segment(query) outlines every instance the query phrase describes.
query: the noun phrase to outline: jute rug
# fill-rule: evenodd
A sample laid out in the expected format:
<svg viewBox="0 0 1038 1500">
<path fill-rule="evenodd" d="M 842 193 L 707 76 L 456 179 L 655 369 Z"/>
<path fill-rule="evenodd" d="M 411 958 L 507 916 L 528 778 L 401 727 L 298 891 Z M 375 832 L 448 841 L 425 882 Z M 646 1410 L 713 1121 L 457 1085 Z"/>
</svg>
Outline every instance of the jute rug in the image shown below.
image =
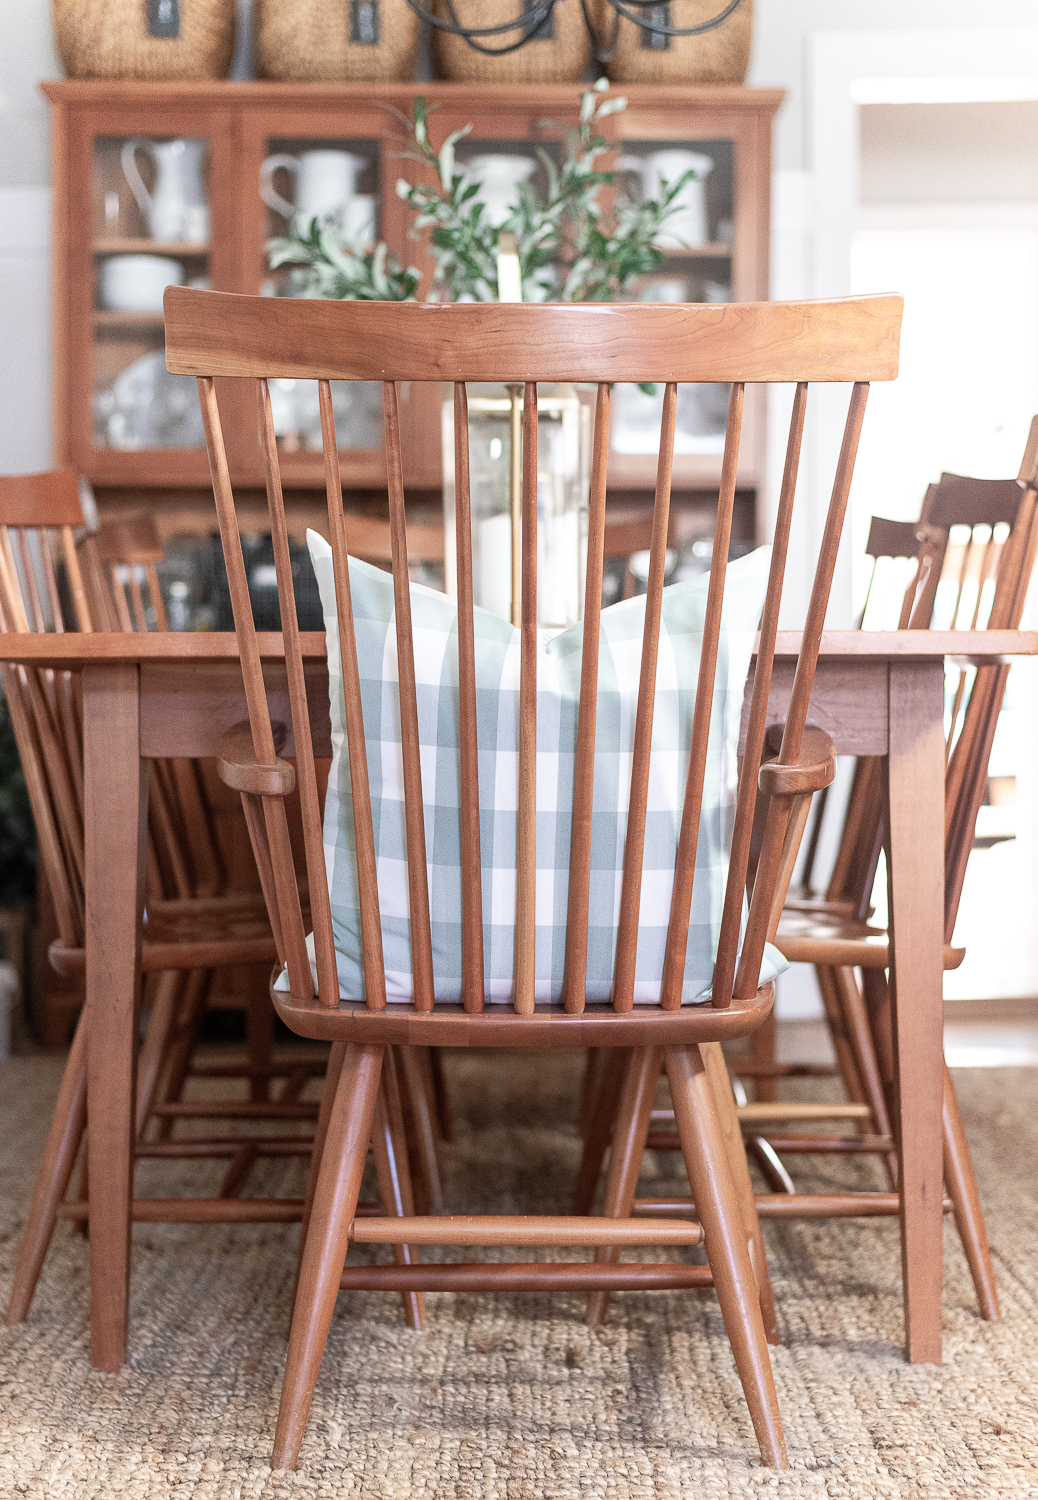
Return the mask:
<svg viewBox="0 0 1038 1500">
<path fill-rule="evenodd" d="M 0 1332 L 0 1497 L 188 1497 L 211 1500 L 312 1496 L 327 1500 L 572 1500 L 681 1500 L 695 1496 L 857 1497 L 1038 1495 L 1038 1211 L 1038 1070 L 963 1071 L 957 1078 L 992 1237 L 1004 1312 L 1000 1325 L 981 1323 L 953 1228 L 946 1229 L 944 1365 L 909 1367 L 903 1358 L 897 1226 L 883 1221 L 771 1225 L 765 1230 L 784 1339 L 773 1360 L 793 1469 L 783 1476 L 762 1468 L 713 1293 L 618 1295 L 604 1330 L 589 1334 L 576 1296 L 428 1296 L 429 1331 L 417 1336 L 403 1327 L 397 1298 L 373 1294 L 341 1295 L 297 1472 L 273 1475 L 267 1467 L 285 1350 L 296 1230 L 263 1227 L 223 1229 L 140 1226 L 135 1231 L 130 1359 L 121 1374 L 101 1375 L 88 1367 L 86 1244 L 61 1227 L 28 1325 Z M 565 1208 L 576 1159 L 573 1125 L 579 1057 L 453 1055 L 448 1064 L 459 1130 L 444 1156 L 449 1203 L 458 1211 Z M 0 1293 L 3 1297 L 60 1068 L 53 1058 L 20 1058 L 0 1065 L 1 1168 Z M 839 1163 L 803 1181 L 865 1183 L 874 1165 Z M 298 1166 L 278 1165 L 256 1189 L 299 1192 Z M 674 1157 L 658 1156 L 648 1164 L 661 1190 L 677 1187 Z M 139 1191 L 171 1183 L 169 1165 L 142 1176 Z M 203 1191 L 196 1164 L 180 1188 Z"/>
</svg>

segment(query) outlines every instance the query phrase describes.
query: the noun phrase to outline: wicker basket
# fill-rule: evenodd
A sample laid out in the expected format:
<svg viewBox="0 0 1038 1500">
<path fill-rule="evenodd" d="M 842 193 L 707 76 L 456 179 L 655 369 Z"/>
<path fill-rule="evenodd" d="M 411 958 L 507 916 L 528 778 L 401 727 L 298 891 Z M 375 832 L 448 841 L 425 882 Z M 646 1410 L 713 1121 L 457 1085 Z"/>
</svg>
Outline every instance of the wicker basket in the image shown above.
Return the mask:
<svg viewBox="0 0 1038 1500">
<path fill-rule="evenodd" d="M 179 0 L 161 6 L 157 0 L 53 0 L 54 29 L 59 53 L 69 77 L 164 81 L 224 78 L 232 62 L 235 32 L 235 0 Z"/>
<path fill-rule="evenodd" d="M 716 28 L 697 35 L 682 37 L 658 37 L 620 16 L 615 50 L 607 69 L 611 81 L 626 83 L 681 83 L 742 84 L 748 68 L 752 30 L 752 0 L 742 0 L 733 13 Z M 674 27 L 696 26 L 709 20 L 724 9 L 724 0 L 673 0 L 657 9 L 668 14 L 667 24 Z M 598 19 L 600 34 L 610 37 L 616 13 L 608 0 L 599 0 Z"/>
<path fill-rule="evenodd" d="M 405 0 L 257 0 L 254 24 L 256 70 L 259 77 L 284 81 L 410 81 L 414 72 L 421 22 Z"/>
<path fill-rule="evenodd" d="M 579 0 L 557 0 L 546 30 L 516 50 L 501 56 L 489 56 L 471 47 L 464 38 L 432 27 L 432 56 L 438 78 L 467 83 L 556 83 L 582 80 L 593 52 Z M 521 0 L 454 0 L 454 10 L 461 25 L 487 28 L 513 19 L 522 9 Z M 483 45 L 498 47 L 520 40 L 521 29 L 481 39 Z M 444 0 L 435 0 L 434 13 L 448 21 L 451 15 Z"/>
</svg>

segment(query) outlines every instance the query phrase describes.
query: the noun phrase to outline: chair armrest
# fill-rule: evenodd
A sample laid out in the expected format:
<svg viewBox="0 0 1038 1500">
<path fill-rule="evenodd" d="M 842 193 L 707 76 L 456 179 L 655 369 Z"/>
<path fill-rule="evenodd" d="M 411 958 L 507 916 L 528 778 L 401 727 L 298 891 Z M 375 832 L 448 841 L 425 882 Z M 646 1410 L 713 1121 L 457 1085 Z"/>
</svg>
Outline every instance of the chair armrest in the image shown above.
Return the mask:
<svg viewBox="0 0 1038 1500">
<path fill-rule="evenodd" d="M 766 761 L 760 768 L 758 782 L 760 791 L 771 796 L 792 796 L 815 792 L 831 784 L 834 778 L 836 762 L 834 744 L 829 735 L 817 728 L 807 728 L 804 732 L 800 755 L 794 764 L 781 764 L 777 759 Z"/>
<path fill-rule="evenodd" d="M 255 755 L 250 727 L 244 723 L 235 726 L 221 737 L 217 745 L 217 770 L 221 780 L 229 787 L 243 793 L 264 796 L 288 796 L 295 788 L 295 770 L 291 763 L 278 757 L 271 763 L 259 762 Z"/>
</svg>

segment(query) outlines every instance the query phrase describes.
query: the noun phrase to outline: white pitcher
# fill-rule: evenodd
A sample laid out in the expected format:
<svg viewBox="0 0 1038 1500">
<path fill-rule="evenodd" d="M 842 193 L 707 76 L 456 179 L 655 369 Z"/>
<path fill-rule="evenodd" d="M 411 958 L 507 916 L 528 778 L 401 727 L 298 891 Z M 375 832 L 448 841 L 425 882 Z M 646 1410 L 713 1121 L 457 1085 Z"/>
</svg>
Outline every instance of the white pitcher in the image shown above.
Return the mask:
<svg viewBox="0 0 1038 1500">
<path fill-rule="evenodd" d="M 682 148 L 669 148 L 654 152 L 645 157 L 623 157 L 618 164 L 621 168 L 637 172 L 641 176 L 643 197 L 656 200 L 662 192 L 664 181 L 670 186 L 690 169 L 696 176 L 684 184 L 674 201 L 672 212 L 655 241 L 657 247 L 678 249 L 708 243 L 710 238 L 706 196 L 706 179 L 714 167 L 713 158 Z"/>
<path fill-rule="evenodd" d="M 484 219 L 494 228 L 500 227 L 517 204 L 519 186 L 529 178 L 536 168 L 537 162 L 530 157 L 503 153 L 489 153 L 475 156 L 464 164 L 465 173 L 480 184 L 480 199 L 484 205 Z"/>
<path fill-rule="evenodd" d="M 357 196 L 355 192 L 357 178 L 368 166 L 367 159 L 342 150 L 323 149 L 304 152 L 297 156 L 279 152 L 265 159 L 260 168 L 260 195 L 267 204 L 280 214 L 299 232 L 305 233 L 314 217 L 336 221 L 345 233 L 350 230 L 347 220 L 349 203 Z M 294 202 L 288 202 L 273 186 L 274 171 L 282 167 L 295 176 Z"/>
<path fill-rule="evenodd" d="M 124 143 L 121 154 L 124 175 L 147 223 L 150 236 L 156 240 L 206 244 L 210 238 L 211 218 L 203 177 L 206 142 L 200 139 L 178 139 L 163 143 L 145 138 L 131 138 Z M 136 156 L 140 150 L 152 157 L 156 170 L 155 187 L 149 192 L 138 170 Z"/>
</svg>

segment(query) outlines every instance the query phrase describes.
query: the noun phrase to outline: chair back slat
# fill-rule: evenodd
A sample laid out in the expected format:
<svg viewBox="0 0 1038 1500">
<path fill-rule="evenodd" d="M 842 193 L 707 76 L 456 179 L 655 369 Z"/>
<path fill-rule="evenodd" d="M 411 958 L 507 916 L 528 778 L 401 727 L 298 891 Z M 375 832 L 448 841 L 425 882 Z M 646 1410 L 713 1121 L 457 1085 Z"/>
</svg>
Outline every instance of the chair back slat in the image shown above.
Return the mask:
<svg viewBox="0 0 1038 1500">
<path fill-rule="evenodd" d="M 386 1001 L 381 923 L 378 895 L 377 870 L 359 670 L 349 574 L 347 542 L 342 503 L 342 491 L 330 385 L 322 379 L 319 386 L 330 542 L 333 560 L 341 671 L 354 823 L 366 1005 L 371 1009 L 384 1010 Z M 321 1002 L 332 1006 L 338 1002 L 338 985 L 329 993 L 321 991 Z M 322 952 L 325 945 L 322 937 L 319 947 Z"/>
<path fill-rule="evenodd" d="M 596 731 L 602 591 L 606 532 L 606 495 L 610 410 L 610 384 L 601 381 L 597 387 L 592 446 L 582 663 L 575 760 L 582 773 L 574 778 L 571 848 L 569 874 L 564 985 L 564 1007 L 568 1013 L 582 1013 L 585 1007 Z"/>
<path fill-rule="evenodd" d="M 258 644 L 255 631 L 214 382 L 202 376 L 197 382 L 224 555 L 256 760 L 271 765 L 275 758 L 274 737 L 265 695 Z M 288 828 L 282 800 L 274 798 L 263 802 L 264 825 L 270 846 L 286 960 L 294 992 L 309 998 L 314 992 L 297 889 L 295 885 Z"/>
<path fill-rule="evenodd" d="M 821 543 L 779 755 L 779 764 L 794 764 L 800 755 L 824 621 L 849 495 L 868 392 L 867 382 L 853 383 L 837 468 Z M 771 919 L 773 899 L 779 878 L 790 808 L 783 800 L 776 808 L 774 798 L 769 813 L 751 901 L 745 939 L 736 978 L 735 997 L 741 1000 L 753 995 Z"/>
<path fill-rule="evenodd" d="M 736 381 L 731 390 L 705 618 L 692 731 L 692 742 L 684 796 L 663 971 L 661 1004 L 665 1010 L 680 1008 L 683 983 L 710 728 L 726 576 L 734 504 L 745 387 Z M 718 992 L 712 997 L 715 1008 L 729 1005 L 729 999 Z"/>
<path fill-rule="evenodd" d="M 664 393 L 645 612 L 634 735 L 614 973 L 614 1009 L 622 1013 L 633 1009 L 646 816 L 651 756 L 653 716 L 673 468 L 673 450 L 676 425 L 677 384 L 668 381 Z M 693 731 L 693 757 L 695 753 L 695 736 Z"/>
<path fill-rule="evenodd" d="M 757 791 L 756 768 L 760 765 L 763 753 L 771 679 L 807 405 L 808 384 L 801 382 L 796 387 L 777 511 L 768 583 L 760 628 L 759 645 L 739 787 L 717 957 L 715 963 L 713 988 L 714 1004 L 725 1008 L 731 996 L 735 977 L 740 924 L 748 874 Z"/>
<path fill-rule="evenodd" d="M 532 1014 L 535 1004 L 536 904 L 537 660 L 537 536 L 538 412 L 536 383 L 525 382 L 523 398 L 522 486 L 521 547 L 522 555 L 521 586 L 519 736 L 517 800 L 516 906 L 513 994 L 514 1009 L 521 1014 Z"/>
<path fill-rule="evenodd" d="M 65 524 L 62 528 L 62 544 L 66 569 L 72 595 L 77 629 L 82 633 L 91 633 L 94 628 L 91 616 L 86 588 L 76 548 L 72 525 Z"/>
<path fill-rule="evenodd" d="M 412 974 L 416 1009 L 429 1011 L 434 1003 L 432 945 L 420 745 L 408 568 L 400 432 L 398 390 L 395 382 L 384 383 L 385 434 L 390 523 L 393 554 L 393 574 L 405 812 Z"/>
<path fill-rule="evenodd" d="M 269 389 L 266 380 L 257 383 L 260 428 L 275 567 L 282 610 L 282 626 L 285 642 L 285 660 L 297 764 L 296 782 L 299 793 L 308 879 L 319 892 L 324 888 L 324 868 L 318 852 L 321 836 L 321 815 L 295 601 L 292 564 Z M 282 922 L 282 935 L 289 953 L 304 940 L 301 908 L 294 876 L 294 863 L 284 801 L 278 797 L 264 800 L 264 810 L 276 884 L 291 891 L 288 923 Z M 336 970 L 332 957 L 330 908 L 326 899 L 315 902 L 314 921 L 319 989 L 334 991 Z"/>
<path fill-rule="evenodd" d="M 482 907 L 482 867 L 480 841 L 480 807 L 474 637 L 469 426 L 467 389 L 463 381 L 454 383 L 454 426 L 457 584 L 458 594 L 459 737 L 459 768 L 462 931 L 462 998 L 466 1011 L 477 1014 L 484 1008 L 485 982 Z M 513 569 L 517 559 L 513 548 Z"/>
<path fill-rule="evenodd" d="M 165 296 L 167 368 L 199 377 L 203 399 L 212 402 L 215 377 L 313 379 L 319 383 L 355 841 L 366 1004 L 386 1004 L 376 851 L 341 488 L 329 380 L 379 380 L 383 388 L 411 930 L 412 1006 L 435 1002 L 416 673 L 420 636 L 412 625 L 397 396 L 401 380 L 448 381 L 453 385 L 455 534 L 449 564 L 457 563 L 458 780 L 461 851 L 461 1001 L 472 1012 L 484 1008 L 488 983 L 483 921 L 476 633 L 469 393 L 473 382 L 494 382 L 508 390 L 519 515 L 512 515 L 512 613 L 518 610 L 518 717 L 514 949 L 511 1004 L 519 1015 L 533 1012 L 537 999 L 538 383 L 593 382 L 597 388 L 583 588 L 583 645 L 576 733 L 562 1000 L 571 1013 L 586 1008 L 595 766 L 611 385 L 652 381 L 664 388 L 656 493 L 648 536 L 650 563 L 633 733 L 627 802 L 612 1001 L 619 1012 L 634 1002 L 653 731 L 679 383 L 721 381 L 731 388 L 711 571 L 705 590 L 703 635 L 678 831 L 674 884 L 659 1006 L 681 1004 L 722 630 L 745 382 L 790 382 L 796 389 L 774 554 L 768 580 L 750 731 L 751 759 L 759 761 L 809 382 L 854 383 L 794 697 L 780 759 L 794 765 L 800 756 L 810 690 L 868 381 L 896 375 L 899 298 L 852 299 L 840 304 L 689 306 L 398 305 L 247 299 L 175 288 Z M 755 992 L 779 882 L 788 878 L 803 824 L 804 800 L 786 793 L 771 796 L 741 963 L 737 961 L 742 904 L 735 894 L 749 871 L 755 776 L 751 768 L 740 783 L 715 976 L 714 1004 Z M 269 726 L 225 462 L 217 450 L 213 468 L 232 589 L 258 758 L 270 758 Z M 287 658 L 298 653 L 285 537 L 278 571 Z M 337 981 L 323 978 L 324 919 L 314 912 L 319 1002 L 339 1004 Z M 265 441 L 269 502 L 281 506 L 277 445 L 268 419 Z M 302 667 L 299 706 L 292 694 L 297 756 L 304 756 Z M 284 918 L 276 851 L 271 847 L 269 886 Z M 290 953 L 288 983 L 300 1003 L 311 997 L 295 976 Z M 320 829 L 308 825 L 305 838 L 324 854 Z"/>
<path fill-rule="evenodd" d="M 64 634 L 65 628 L 56 574 L 54 566 L 54 541 L 52 533 L 40 530 L 39 541 L 42 571 L 45 591 L 55 632 Z"/>
<path fill-rule="evenodd" d="M 18 545 L 18 557 L 27 607 L 27 614 L 34 631 L 38 633 L 47 631 L 47 623 L 40 593 L 36 561 L 28 532 L 25 528 L 18 528 L 16 533 Z"/>
</svg>

